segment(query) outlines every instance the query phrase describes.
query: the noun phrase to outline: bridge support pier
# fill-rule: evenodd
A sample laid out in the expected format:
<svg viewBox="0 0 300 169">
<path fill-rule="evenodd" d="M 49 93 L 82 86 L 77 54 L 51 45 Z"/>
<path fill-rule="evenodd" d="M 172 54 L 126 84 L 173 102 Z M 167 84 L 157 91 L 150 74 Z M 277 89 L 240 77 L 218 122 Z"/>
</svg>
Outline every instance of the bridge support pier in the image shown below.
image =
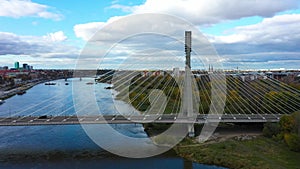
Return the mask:
<svg viewBox="0 0 300 169">
<path fill-rule="evenodd" d="M 194 124 L 188 124 L 188 136 L 191 137 L 195 137 L 195 135 Z"/>
<path fill-rule="evenodd" d="M 187 66 L 186 65 L 185 72 L 185 77 L 184 88 L 182 104 L 183 116 L 185 117 L 192 118 L 196 115 L 194 115 L 193 104 L 193 100 L 192 85 L 192 81 L 191 77 L 192 77 L 191 69 Z M 190 137 L 195 137 L 195 135 L 194 124 L 189 124 L 187 125 L 188 135 Z"/>
</svg>

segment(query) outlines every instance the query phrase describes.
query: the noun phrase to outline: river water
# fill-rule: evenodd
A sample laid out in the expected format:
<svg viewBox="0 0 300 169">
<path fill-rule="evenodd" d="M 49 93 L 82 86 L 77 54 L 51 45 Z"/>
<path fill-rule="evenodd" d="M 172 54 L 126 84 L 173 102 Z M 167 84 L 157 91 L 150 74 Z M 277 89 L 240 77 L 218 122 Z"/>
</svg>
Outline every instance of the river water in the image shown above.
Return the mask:
<svg viewBox="0 0 300 169">
<path fill-rule="evenodd" d="M 155 157 L 137 159 L 125 158 L 114 155 L 102 149 L 89 138 L 80 125 L 61 125 L 59 126 L 22 126 L 0 127 L 0 168 L 64 168 L 94 168 L 117 169 L 133 169 L 137 168 L 150 169 L 208 169 L 216 169 L 221 167 L 203 165 L 184 160 L 183 158 L 177 156 L 171 151 Z M 74 115 L 75 113 L 73 102 L 72 83 L 80 84 L 84 88 L 87 82 L 91 82 L 94 80 L 86 78 L 81 81 L 78 79 L 68 79 L 69 85 L 65 85 L 65 80 L 55 80 L 56 85 L 49 85 L 39 84 L 30 89 L 23 95 L 17 95 L 6 100 L 4 104 L 0 105 L 0 116 L 19 116 L 30 115 L 34 116 L 41 115 Z M 96 101 L 106 105 L 102 111 L 106 114 L 113 114 L 115 110 L 113 104 L 119 104 L 124 107 L 124 111 L 130 111 L 130 107 L 121 101 L 114 103 L 111 98 L 112 90 L 103 89 L 110 85 L 99 83 L 94 86 L 96 90 Z M 147 136 L 141 125 L 114 125 L 113 127 L 123 134 L 133 137 L 141 137 L 146 138 Z M 113 140 L 119 142 L 122 146 L 122 141 L 118 140 Z"/>
</svg>

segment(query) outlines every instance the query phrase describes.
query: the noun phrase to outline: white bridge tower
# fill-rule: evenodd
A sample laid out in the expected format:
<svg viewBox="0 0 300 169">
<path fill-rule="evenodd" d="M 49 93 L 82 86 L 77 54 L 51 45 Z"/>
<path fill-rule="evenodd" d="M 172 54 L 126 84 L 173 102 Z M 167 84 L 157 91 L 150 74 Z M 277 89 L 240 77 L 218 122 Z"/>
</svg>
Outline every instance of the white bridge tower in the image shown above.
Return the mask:
<svg viewBox="0 0 300 169">
<path fill-rule="evenodd" d="M 184 82 L 183 95 L 182 106 L 183 116 L 189 118 L 190 118 L 194 117 L 193 106 L 192 84 L 192 80 L 191 63 L 191 40 L 191 36 L 192 32 L 190 31 L 185 31 L 185 50 L 186 58 L 185 73 Z M 190 138 L 195 136 L 194 128 L 194 125 L 192 124 L 188 124 L 188 130 Z"/>
</svg>

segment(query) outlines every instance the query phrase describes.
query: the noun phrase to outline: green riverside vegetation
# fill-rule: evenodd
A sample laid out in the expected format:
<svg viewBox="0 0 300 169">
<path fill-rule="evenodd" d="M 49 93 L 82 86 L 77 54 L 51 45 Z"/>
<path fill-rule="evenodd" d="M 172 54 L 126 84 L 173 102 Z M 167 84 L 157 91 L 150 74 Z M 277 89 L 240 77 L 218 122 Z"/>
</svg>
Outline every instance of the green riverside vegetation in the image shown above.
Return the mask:
<svg viewBox="0 0 300 169">
<path fill-rule="evenodd" d="M 187 138 L 174 148 L 178 155 L 196 162 L 221 166 L 236 169 L 244 168 L 249 169 L 272 169 L 290 168 L 293 169 L 300 168 L 300 151 L 300 123 L 299 121 L 300 117 L 299 112 L 292 115 L 286 115 L 282 117 L 279 123 L 266 123 L 263 130 L 263 136 L 243 141 L 233 138 L 221 142 L 213 143 L 198 143 L 193 139 Z M 286 84 L 277 84 L 273 83 L 267 79 L 258 79 L 251 81 L 243 81 L 237 77 L 227 76 L 226 79 L 227 86 L 224 113 L 231 114 L 249 114 L 253 113 L 266 114 L 271 114 L 275 113 L 288 114 L 296 110 L 300 110 L 300 95 L 290 90 L 283 90 Z M 127 92 L 124 88 L 124 83 L 127 79 L 116 81 L 113 88 L 118 92 L 117 99 L 122 100 L 132 105 L 142 113 L 146 112 L 151 106 L 149 98 L 152 89 L 157 89 L 162 91 L 167 97 L 167 106 L 163 113 L 179 113 L 181 105 L 181 94 L 179 86 L 173 77 L 166 73 L 163 75 L 144 77 L 140 74 L 131 80 L 129 90 L 129 97 L 126 97 Z M 208 114 L 211 101 L 211 83 L 208 76 L 195 77 L 195 79 L 198 90 L 192 93 L 200 96 L 199 114 Z M 145 124 L 145 130 L 150 136 L 159 134 L 168 128 L 169 124 Z"/>
<path fill-rule="evenodd" d="M 177 154 L 187 159 L 195 162 L 213 165 L 222 166 L 234 169 L 242 169 L 240 168 L 249 169 L 295 169 L 299 168 L 300 164 L 300 153 L 291 151 L 284 143 L 275 141 L 275 140 L 261 136 L 257 138 L 252 140 L 238 141 L 240 140 L 232 139 L 223 142 L 212 144 L 205 144 L 203 145 L 194 143 L 189 139 L 187 139 L 181 143 L 181 144 L 174 148 Z"/>
<path fill-rule="evenodd" d="M 227 75 L 226 80 L 226 97 L 224 113 L 231 114 L 258 114 L 270 114 L 279 112 L 283 114 L 293 112 L 300 109 L 300 104 L 297 103 L 300 101 L 300 95 L 290 91 L 291 90 L 281 90 L 287 88 L 282 84 L 277 84 L 273 83 L 267 79 L 258 79 L 251 81 L 247 81 L 243 82 L 241 79 Z M 119 92 L 116 98 L 131 104 L 142 113 L 147 111 L 150 107 L 149 97 L 151 90 L 156 89 L 163 91 L 163 92 L 167 98 L 167 102 L 166 107 L 163 113 L 167 114 L 172 113 L 179 113 L 181 105 L 181 100 L 182 94 L 178 84 L 176 83 L 182 81 L 183 77 L 179 77 L 177 80 L 166 72 L 165 75 L 160 75 L 143 77 L 141 74 L 136 75 L 130 82 L 129 93 L 129 98 L 126 97 L 128 90 L 124 90 L 125 87 L 123 83 L 129 79 L 124 78 L 120 80 L 116 79 L 114 85 L 114 89 Z M 208 75 L 195 78 L 195 82 L 198 88 L 197 90 L 193 89 L 193 95 L 198 95 L 200 99 L 198 111 L 201 114 L 206 114 L 209 112 L 211 100 L 211 83 Z M 222 94 L 221 90 L 219 93 Z"/>
<path fill-rule="evenodd" d="M 296 112 L 291 115 L 286 115 L 281 118 L 279 123 L 265 123 L 263 131 L 263 135 L 253 139 L 241 141 L 235 138 L 232 138 L 223 142 L 209 144 L 203 143 L 203 144 L 195 142 L 195 139 L 187 138 L 174 148 L 178 155 L 193 161 L 201 163 L 217 165 L 235 169 L 245 168 L 246 169 L 280 169 L 284 168 L 291 169 L 295 169 L 300 168 L 300 112 Z"/>
</svg>

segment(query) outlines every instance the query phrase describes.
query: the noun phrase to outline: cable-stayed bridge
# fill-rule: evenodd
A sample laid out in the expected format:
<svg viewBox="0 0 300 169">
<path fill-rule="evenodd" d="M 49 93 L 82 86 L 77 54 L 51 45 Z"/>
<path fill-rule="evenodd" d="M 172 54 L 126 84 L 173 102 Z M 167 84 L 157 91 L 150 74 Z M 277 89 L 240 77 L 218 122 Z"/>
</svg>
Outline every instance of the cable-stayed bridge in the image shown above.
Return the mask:
<svg viewBox="0 0 300 169">
<path fill-rule="evenodd" d="M 206 114 L 202 112 L 194 113 L 197 115 L 190 117 L 181 115 L 177 111 L 166 114 L 136 114 L 122 115 L 118 113 L 114 115 L 93 115 L 86 113 L 86 115 L 80 116 L 63 114 L 73 108 L 73 104 L 63 109 L 51 109 L 47 103 L 58 104 L 69 96 L 62 98 L 55 97 L 44 100 L 38 104 L 25 108 L 20 112 L 16 112 L 7 116 L 0 117 L 0 126 L 22 126 L 45 125 L 65 125 L 88 124 L 133 124 L 156 123 L 171 123 L 194 124 L 200 124 L 212 122 L 237 123 L 255 123 L 278 122 L 281 116 L 287 114 L 300 110 L 300 91 L 275 79 L 267 78 L 269 79 L 257 80 L 251 81 L 257 87 L 256 89 L 247 82 L 239 83 L 239 89 L 248 95 L 235 100 L 231 97 L 227 97 L 227 102 L 234 103 L 235 105 L 229 109 L 229 114 L 225 109 L 225 114 Z M 281 91 L 280 97 L 266 97 L 265 93 L 273 93 Z M 237 83 L 227 83 L 229 91 Z M 231 77 L 227 77 L 228 82 L 233 82 L 235 79 Z M 89 107 L 88 103 L 83 106 L 81 111 Z M 254 100 L 259 96 L 266 99 L 264 100 Z M 255 104 L 252 100 L 258 101 Z M 42 113 L 42 112 L 50 111 L 47 113 Z M 176 110 L 176 106 L 175 108 L 171 110 Z M 166 85 L 170 83 L 169 81 Z M 253 97 L 251 95 L 257 96 Z"/>
<path fill-rule="evenodd" d="M 157 76 L 144 76 L 140 74 L 142 72 L 128 71 L 114 71 L 108 72 L 102 75 L 101 82 L 111 81 L 114 78 L 113 88 L 120 93 L 119 99 L 131 104 L 137 110 L 144 113 L 137 114 L 121 115 L 117 113 L 112 115 L 101 115 L 89 114 L 88 110 L 84 113 L 79 113 L 78 116 L 66 114 L 63 113 L 75 108 L 72 104 L 68 107 L 64 107 L 63 109 L 51 108 L 51 105 L 59 104 L 64 98 L 54 97 L 47 100 L 42 100 L 39 104 L 27 107 L 20 111 L 15 113 L 0 117 L 0 126 L 19 126 L 42 125 L 60 125 L 83 124 L 128 124 L 161 123 L 179 123 L 191 125 L 197 123 L 223 122 L 232 123 L 255 123 L 278 122 L 281 116 L 285 114 L 289 114 L 300 110 L 300 91 L 271 77 L 260 76 L 248 81 L 241 76 L 226 75 L 226 82 L 227 88 L 218 88 L 219 93 L 214 93 L 215 98 L 219 100 L 225 105 L 224 112 L 210 114 L 209 112 L 211 101 L 210 84 L 209 75 L 214 75 L 213 70 L 208 74 L 204 74 L 199 77 L 192 73 L 190 66 L 191 39 L 186 37 L 186 66 L 183 76 L 177 82 L 170 76 L 165 75 Z M 149 98 L 153 104 L 158 103 L 165 103 L 167 111 L 161 110 L 160 108 L 149 110 L 150 105 Z M 165 101 L 160 93 L 150 98 L 149 88 L 162 90 L 167 97 Z M 193 96 L 196 92 L 200 97 L 199 111 L 194 111 L 195 105 Z M 126 91 L 123 86 L 128 83 L 132 85 L 129 92 L 130 97 L 126 98 L 122 93 Z M 88 106 L 88 102 L 78 106 L 85 110 Z M 221 93 L 227 93 L 226 100 L 222 99 Z M 199 91 L 192 91 L 191 87 L 199 87 Z M 216 76 L 216 81 L 223 81 L 220 77 Z M 180 86 L 182 86 L 183 93 L 180 92 Z M 197 79 L 192 82 L 192 78 Z"/>
</svg>

